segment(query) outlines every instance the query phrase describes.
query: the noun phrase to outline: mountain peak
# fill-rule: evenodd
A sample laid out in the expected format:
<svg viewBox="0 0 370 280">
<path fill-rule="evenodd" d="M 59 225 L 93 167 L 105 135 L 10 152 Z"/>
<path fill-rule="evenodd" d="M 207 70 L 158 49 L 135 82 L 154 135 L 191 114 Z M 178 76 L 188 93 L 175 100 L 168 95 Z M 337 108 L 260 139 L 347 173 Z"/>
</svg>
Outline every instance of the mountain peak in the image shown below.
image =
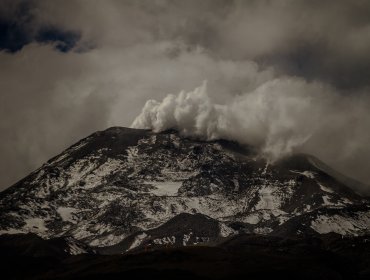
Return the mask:
<svg viewBox="0 0 370 280">
<path fill-rule="evenodd" d="M 148 130 L 119 127 L 113 127 L 92 134 L 73 145 L 0 195 L 0 229 L 2 233 L 22 233 L 32 232 L 44 238 L 68 236 L 92 246 L 116 246 L 129 250 L 145 244 L 169 243 L 181 244 L 192 231 L 194 236 L 184 243 L 210 242 L 238 233 L 254 233 L 270 235 L 281 232 L 298 235 L 303 231 L 315 234 L 334 232 L 342 234 L 357 235 L 368 233 L 370 222 L 370 213 L 367 207 L 369 200 L 355 193 L 337 174 L 313 157 L 303 154 L 286 157 L 272 164 L 261 156 L 251 147 L 226 140 L 205 141 L 182 136 L 173 129 L 158 133 Z M 177 219 L 194 221 L 215 229 L 203 236 L 194 229 L 188 232 L 183 223 L 177 223 Z M 171 221 L 180 228 L 177 235 L 172 234 Z"/>
</svg>

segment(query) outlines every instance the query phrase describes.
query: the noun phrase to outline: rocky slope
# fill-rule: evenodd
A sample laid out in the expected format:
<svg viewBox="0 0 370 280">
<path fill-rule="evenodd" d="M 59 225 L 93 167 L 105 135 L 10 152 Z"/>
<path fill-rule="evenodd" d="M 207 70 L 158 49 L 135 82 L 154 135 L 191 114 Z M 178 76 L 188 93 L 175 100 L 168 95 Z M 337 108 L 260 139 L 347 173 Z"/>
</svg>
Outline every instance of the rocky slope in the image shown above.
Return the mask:
<svg viewBox="0 0 370 280">
<path fill-rule="evenodd" d="M 335 173 L 316 158 L 306 155 L 295 155 L 271 164 L 257 154 L 252 147 L 241 146 L 236 143 L 222 140 L 208 142 L 182 137 L 174 131 L 155 133 L 145 130 L 115 127 L 97 132 L 80 141 L 46 163 L 28 176 L 0 194 L 0 234 L 34 233 L 43 238 L 67 237 L 85 243 L 106 253 L 119 252 L 152 246 L 187 245 L 217 242 L 221 239 L 240 233 L 252 233 L 270 235 L 317 235 L 331 232 L 350 236 L 364 235 L 370 233 L 370 205 L 368 199 L 356 193 L 350 188 L 351 180 Z"/>
</svg>

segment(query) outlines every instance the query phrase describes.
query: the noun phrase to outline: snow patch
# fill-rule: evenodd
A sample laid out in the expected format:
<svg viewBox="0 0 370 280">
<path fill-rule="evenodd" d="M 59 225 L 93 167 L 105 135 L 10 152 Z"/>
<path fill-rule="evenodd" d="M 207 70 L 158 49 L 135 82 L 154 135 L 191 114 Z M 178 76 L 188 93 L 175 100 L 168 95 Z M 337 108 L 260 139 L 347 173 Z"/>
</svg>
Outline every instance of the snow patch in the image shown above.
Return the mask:
<svg viewBox="0 0 370 280">
<path fill-rule="evenodd" d="M 240 188 L 238 178 L 234 178 L 233 180 L 234 188 L 234 192 L 240 191 L 239 190 Z"/>
<path fill-rule="evenodd" d="M 234 230 L 223 223 L 220 223 L 219 225 L 220 231 L 220 235 L 223 237 L 227 237 L 236 233 Z"/>
<path fill-rule="evenodd" d="M 170 236 L 172 237 L 166 237 L 155 239 L 153 240 L 154 244 L 159 245 L 171 245 L 175 244 L 176 240 L 176 237 L 174 236 Z"/>
<path fill-rule="evenodd" d="M 328 232 L 333 232 L 344 235 L 352 235 L 357 236 L 359 232 L 359 229 L 367 233 L 370 231 L 370 212 L 362 213 L 357 214 L 357 217 L 351 217 L 336 215 L 330 216 L 330 217 L 322 215 L 318 216 L 315 220 L 311 222 L 311 228 L 317 232 L 321 234 L 330 233 Z"/>
<path fill-rule="evenodd" d="M 188 233 L 190 234 L 184 234 L 183 239 L 183 246 L 187 246 L 187 244 L 189 241 L 193 233 L 193 232 Z"/>
<path fill-rule="evenodd" d="M 67 238 L 68 247 L 69 251 L 68 253 L 72 255 L 77 255 L 86 253 L 88 252 L 77 244 L 76 243 L 73 239 Z"/>
<path fill-rule="evenodd" d="M 123 161 L 109 158 L 105 163 L 101 165 L 92 172 L 88 174 L 85 178 L 85 186 L 82 188 L 93 188 L 97 186 L 98 186 L 104 182 L 104 178 L 110 174 L 111 174 L 120 169 L 124 163 Z"/>
<path fill-rule="evenodd" d="M 315 173 L 310 171 L 305 171 L 301 172 L 293 170 L 290 170 L 290 172 L 302 175 L 308 178 L 313 179 L 315 178 Z"/>
<path fill-rule="evenodd" d="M 36 233 L 43 233 L 47 231 L 47 229 L 45 226 L 44 220 L 39 218 L 30 218 L 25 220 L 26 225 L 22 228 L 26 231 Z"/>
<path fill-rule="evenodd" d="M 325 192 L 330 193 L 334 193 L 334 191 L 332 189 L 325 186 L 320 183 L 317 184 L 321 187 L 319 188 Z"/>
<path fill-rule="evenodd" d="M 243 219 L 244 222 L 250 224 L 255 224 L 259 223 L 261 219 L 260 220 L 260 215 L 256 212 L 254 213 L 253 213 L 249 215 Z"/>
<path fill-rule="evenodd" d="M 326 195 L 325 195 L 323 196 L 322 197 L 323 201 L 325 206 L 333 205 L 334 204 L 330 202 L 330 197 Z"/>
<path fill-rule="evenodd" d="M 259 234 L 268 234 L 272 232 L 272 229 L 268 227 L 261 227 L 254 229 L 254 233 Z"/>
<path fill-rule="evenodd" d="M 114 245 L 118 243 L 128 236 L 124 234 L 120 235 L 116 235 L 112 233 L 111 234 L 100 236 L 102 237 L 97 237 L 95 236 L 93 240 L 90 242 L 89 243 L 90 246 L 94 246 L 101 247 Z M 93 236 L 95 235 L 89 234 L 89 236 Z M 111 231 L 110 229 L 108 232 Z M 86 234 L 88 234 L 87 231 Z M 77 237 L 75 236 L 74 236 L 75 238 Z"/>
<path fill-rule="evenodd" d="M 73 214 L 79 210 L 74 208 L 68 207 L 58 207 L 57 212 L 65 223 L 66 222 L 76 223 L 76 222 L 73 218 Z"/>
<path fill-rule="evenodd" d="M 266 165 L 265 165 L 264 169 L 261 174 L 264 175 L 268 174 L 267 173 L 267 170 L 269 165 L 269 161 L 266 161 Z"/>
<path fill-rule="evenodd" d="M 24 231 L 18 229 L 10 228 L 8 229 L 6 229 L 0 230 L 0 235 L 7 234 L 17 234 L 24 233 Z"/>
<path fill-rule="evenodd" d="M 142 233 L 138 235 L 137 235 L 128 250 L 134 249 L 135 248 L 139 246 L 144 240 L 148 235 L 146 233 Z"/>
<path fill-rule="evenodd" d="M 148 181 L 150 182 L 145 182 L 145 184 L 149 184 L 154 186 L 156 188 L 150 191 L 150 192 L 157 196 L 176 196 L 178 192 L 178 190 L 181 186 L 182 184 L 181 180 L 180 182 L 171 181 L 163 182 L 152 182 Z"/>
<path fill-rule="evenodd" d="M 128 163 L 132 163 L 135 162 L 135 161 L 138 156 L 138 147 L 128 147 L 127 151 L 126 149 L 127 155 L 127 159 Z"/>
<path fill-rule="evenodd" d="M 274 194 L 275 191 L 273 187 L 268 185 L 263 185 L 259 190 L 259 201 L 255 207 L 255 210 L 265 209 L 276 210 L 280 207 L 281 203 L 281 201 L 280 196 Z"/>
</svg>

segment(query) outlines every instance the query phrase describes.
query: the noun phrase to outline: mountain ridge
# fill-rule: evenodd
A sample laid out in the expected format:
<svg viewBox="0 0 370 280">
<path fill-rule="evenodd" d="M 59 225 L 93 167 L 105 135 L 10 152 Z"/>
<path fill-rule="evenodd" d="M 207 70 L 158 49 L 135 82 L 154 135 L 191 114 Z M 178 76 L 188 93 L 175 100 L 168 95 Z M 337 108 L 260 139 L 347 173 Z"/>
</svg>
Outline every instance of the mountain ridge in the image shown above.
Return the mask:
<svg viewBox="0 0 370 280">
<path fill-rule="evenodd" d="M 96 132 L 79 141 L 48 161 L 41 167 L 0 194 L 0 233 L 22 233 L 32 232 L 46 239 L 58 237 L 69 236 L 94 248 L 111 248 L 118 244 L 126 244 L 121 250 L 133 250 L 141 246 L 188 245 L 213 242 L 221 238 L 242 233 L 266 234 L 315 235 L 332 232 L 344 235 L 365 235 L 369 233 L 370 221 L 369 199 L 356 193 L 334 174 L 320 161 L 312 156 L 301 154 L 284 158 L 272 164 L 258 154 L 252 147 L 240 145 L 234 141 L 221 140 L 205 141 L 179 135 L 174 129 L 156 133 L 151 131 L 117 127 L 113 127 L 103 131 Z M 171 229 L 157 234 L 158 228 L 187 214 L 200 215 L 201 224 L 207 224 L 206 216 L 216 222 L 218 229 L 206 236 L 183 230 L 180 234 L 173 234 Z M 221 235 L 221 227 L 225 236 Z"/>
</svg>

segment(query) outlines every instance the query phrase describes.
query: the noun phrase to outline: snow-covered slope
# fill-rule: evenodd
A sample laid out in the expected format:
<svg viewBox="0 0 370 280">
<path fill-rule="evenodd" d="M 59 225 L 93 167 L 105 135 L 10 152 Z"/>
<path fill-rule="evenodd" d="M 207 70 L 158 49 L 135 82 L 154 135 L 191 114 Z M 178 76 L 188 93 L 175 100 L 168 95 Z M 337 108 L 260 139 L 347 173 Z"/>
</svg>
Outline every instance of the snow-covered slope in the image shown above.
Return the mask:
<svg viewBox="0 0 370 280">
<path fill-rule="evenodd" d="M 0 233 L 34 233 L 44 238 L 62 237 L 67 236 L 97 247 L 125 244 L 126 250 L 135 248 L 141 244 L 167 242 L 186 245 L 209 241 L 243 232 L 270 234 L 286 232 L 290 234 L 318 234 L 332 232 L 348 235 L 361 235 L 369 232 L 370 218 L 369 200 L 357 194 L 320 164 L 315 158 L 305 155 L 294 155 L 271 165 L 250 147 L 242 147 L 236 143 L 222 140 L 207 142 L 181 137 L 174 130 L 159 133 L 143 130 L 115 127 L 91 135 L 71 147 L 10 188 L 0 194 Z M 154 231 L 176 217 L 184 218 L 183 213 L 197 214 L 197 223 L 206 223 L 208 219 L 218 226 L 203 239 L 190 230 L 180 230 L 177 235 L 172 232 Z M 166 227 L 169 231 L 173 231 L 172 227 Z M 178 228 L 183 224 L 176 222 Z"/>
</svg>

